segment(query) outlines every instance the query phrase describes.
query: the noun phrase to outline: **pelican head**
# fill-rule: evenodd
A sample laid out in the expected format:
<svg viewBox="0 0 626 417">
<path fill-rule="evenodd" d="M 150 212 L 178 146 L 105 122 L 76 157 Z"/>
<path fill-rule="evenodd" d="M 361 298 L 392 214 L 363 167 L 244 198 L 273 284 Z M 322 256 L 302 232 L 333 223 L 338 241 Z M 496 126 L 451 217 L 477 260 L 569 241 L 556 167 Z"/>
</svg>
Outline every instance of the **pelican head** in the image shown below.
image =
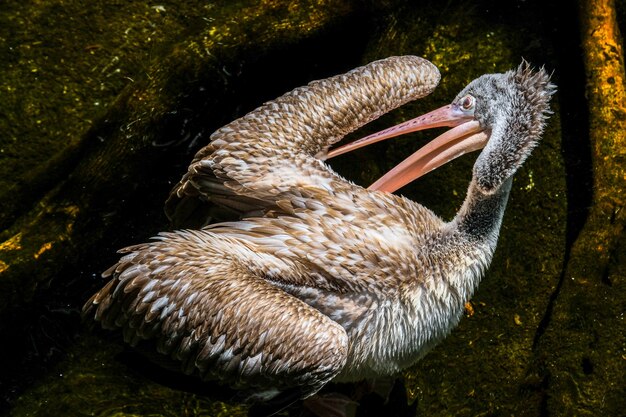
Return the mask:
<svg viewBox="0 0 626 417">
<path fill-rule="evenodd" d="M 383 140 L 411 132 L 436 127 L 448 126 L 452 128 L 423 147 L 371 185 L 368 189 L 392 192 L 444 164 L 468 152 L 483 149 L 474 166 L 474 176 L 480 189 L 487 194 L 494 191 L 521 166 L 539 140 L 550 112 L 549 102 L 557 87 L 551 83 L 549 74 L 542 68 L 534 72 L 525 60 L 517 69 L 503 73 L 483 75 L 469 83 L 450 104 L 418 117 L 328 152 L 331 157 Z"/>
<path fill-rule="evenodd" d="M 501 74 L 484 75 L 471 82 L 455 99 L 454 103 L 462 108 L 469 107 L 468 111 L 479 124 L 481 130 L 487 134 L 488 139 L 474 166 L 474 175 L 480 188 L 488 193 L 496 189 L 519 168 L 537 145 L 544 130 L 549 113 L 549 102 L 556 89 L 545 69 L 533 72 L 528 63 L 524 62 L 517 69 Z"/>
</svg>

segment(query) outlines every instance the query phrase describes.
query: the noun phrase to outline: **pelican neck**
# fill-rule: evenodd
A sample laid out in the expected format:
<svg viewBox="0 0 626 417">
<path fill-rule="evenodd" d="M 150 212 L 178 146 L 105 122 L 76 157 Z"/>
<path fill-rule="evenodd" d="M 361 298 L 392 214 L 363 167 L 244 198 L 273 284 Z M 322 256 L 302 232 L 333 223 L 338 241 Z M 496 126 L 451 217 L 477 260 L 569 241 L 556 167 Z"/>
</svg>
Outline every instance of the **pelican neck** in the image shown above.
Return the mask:
<svg viewBox="0 0 626 417">
<path fill-rule="evenodd" d="M 458 231 L 472 241 L 481 240 L 492 240 L 494 245 L 500 228 L 510 192 L 512 184 L 512 176 L 509 176 L 498 189 L 491 193 L 486 193 L 478 186 L 477 182 L 474 178 L 469 186 L 466 198 L 461 208 L 451 223 L 458 229 Z"/>
</svg>

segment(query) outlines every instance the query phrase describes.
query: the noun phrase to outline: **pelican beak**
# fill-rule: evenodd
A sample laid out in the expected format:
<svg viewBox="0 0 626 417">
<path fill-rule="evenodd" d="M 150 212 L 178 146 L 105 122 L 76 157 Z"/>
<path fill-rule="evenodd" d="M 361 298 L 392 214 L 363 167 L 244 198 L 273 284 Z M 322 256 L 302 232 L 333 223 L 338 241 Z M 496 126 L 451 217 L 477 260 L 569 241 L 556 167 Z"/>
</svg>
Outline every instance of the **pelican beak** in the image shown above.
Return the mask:
<svg viewBox="0 0 626 417">
<path fill-rule="evenodd" d="M 488 141 L 488 136 L 471 114 L 464 113 L 453 103 L 418 117 L 333 150 L 328 153 L 328 157 L 333 157 L 377 142 L 404 134 L 421 130 L 438 127 L 453 127 L 424 146 L 387 173 L 368 188 L 370 190 L 377 190 L 393 192 L 414 180 L 448 162 L 466 153 L 482 149 Z"/>
<path fill-rule="evenodd" d="M 488 136 L 480 126 L 478 121 L 472 120 L 464 123 L 447 131 L 430 142 L 392 169 L 370 186 L 368 190 L 377 190 L 393 192 L 429 172 L 466 153 L 482 149 L 487 144 Z"/>
<path fill-rule="evenodd" d="M 375 143 L 384 140 L 401 135 L 431 128 L 442 127 L 454 127 L 470 119 L 463 113 L 459 111 L 455 105 L 451 104 L 438 109 L 410 120 L 391 127 L 350 143 L 329 151 L 326 158 L 331 158 Z"/>
</svg>

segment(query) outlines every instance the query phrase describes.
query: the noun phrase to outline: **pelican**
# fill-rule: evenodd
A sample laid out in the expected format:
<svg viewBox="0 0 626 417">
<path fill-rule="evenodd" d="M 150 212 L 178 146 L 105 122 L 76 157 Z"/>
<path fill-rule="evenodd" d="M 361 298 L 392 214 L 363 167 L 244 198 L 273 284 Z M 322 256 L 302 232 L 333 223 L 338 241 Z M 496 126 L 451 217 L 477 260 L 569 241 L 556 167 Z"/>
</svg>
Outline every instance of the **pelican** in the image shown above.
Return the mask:
<svg viewBox="0 0 626 417">
<path fill-rule="evenodd" d="M 294 90 L 217 130 L 206 147 L 200 150 L 166 204 L 166 212 L 175 221 L 183 221 L 209 201 L 237 212 L 241 220 L 208 225 L 202 228 L 162 232 L 150 242 L 122 249 L 123 257 L 102 275 L 110 281 L 87 301 L 83 310 L 107 329 L 120 329 L 131 346 L 150 340 L 159 354 L 179 362 L 181 371 L 249 392 L 257 400 L 308 398 L 330 381 L 347 382 L 392 375 L 414 364 L 458 324 L 464 308 L 491 262 L 514 175 L 539 141 L 550 113 L 549 102 L 556 89 L 545 69 L 533 70 L 526 62 L 505 73 L 483 75 L 468 84 L 448 106 L 339 148 L 330 149 L 348 133 L 398 106 L 431 93 L 441 79 L 436 67 L 420 57 L 403 56 L 384 59 Z M 438 126 L 452 127 L 366 189 L 339 176 L 323 160 L 406 132 Z M 456 216 L 447 222 L 420 204 L 390 193 L 463 153 L 480 149 L 466 197 Z"/>
</svg>

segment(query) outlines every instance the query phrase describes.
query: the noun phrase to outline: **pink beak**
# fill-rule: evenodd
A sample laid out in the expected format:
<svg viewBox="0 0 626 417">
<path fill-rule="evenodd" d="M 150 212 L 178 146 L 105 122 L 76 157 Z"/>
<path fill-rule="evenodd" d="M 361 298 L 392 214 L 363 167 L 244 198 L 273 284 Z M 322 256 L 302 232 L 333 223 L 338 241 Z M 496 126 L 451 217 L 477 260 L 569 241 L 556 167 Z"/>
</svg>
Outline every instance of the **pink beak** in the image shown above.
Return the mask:
<svg viewBox="0 0 626 417">
<path fill-rule="evenodd" d="M 458 109 L 457 105 L 451 104 L 387 129 L 333 150 L 328 153 L 329 158 L 387 139 L 404 134 L 430 128 L 447 126 L 453 127 L 424 146 L 387 173 L 368 188 L 370 190 L 377 190 L 393 192 L 425 174 L 454 159 L 466 153 L 482 149 L 488 141 L 488 136 L 473 117 Z"/>
</svg>

